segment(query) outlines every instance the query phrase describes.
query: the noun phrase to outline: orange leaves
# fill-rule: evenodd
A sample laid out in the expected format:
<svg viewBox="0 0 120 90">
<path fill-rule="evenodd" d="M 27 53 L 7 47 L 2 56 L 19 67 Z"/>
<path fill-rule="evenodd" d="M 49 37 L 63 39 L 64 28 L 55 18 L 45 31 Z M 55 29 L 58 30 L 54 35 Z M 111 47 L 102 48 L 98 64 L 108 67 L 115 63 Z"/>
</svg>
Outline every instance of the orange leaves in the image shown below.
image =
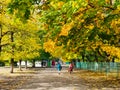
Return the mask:
<svg viewBox="0 0 120 90">
<path fill-rule="evenodd" d="M 65 24 L 62 28 L 61 33 L 58 35 L 63 36 L 67 36 L 70 29 L 73 27 L 74 23 L 72 21 L 71 23 Z"/>
<path fill-rule="evenodd" d="M 44 48 L 46 52 L 54 52 L 55 42 L 53 42 L 50 38 L 46 43 L 45 41 L 43 48 Z"/>
</svg>

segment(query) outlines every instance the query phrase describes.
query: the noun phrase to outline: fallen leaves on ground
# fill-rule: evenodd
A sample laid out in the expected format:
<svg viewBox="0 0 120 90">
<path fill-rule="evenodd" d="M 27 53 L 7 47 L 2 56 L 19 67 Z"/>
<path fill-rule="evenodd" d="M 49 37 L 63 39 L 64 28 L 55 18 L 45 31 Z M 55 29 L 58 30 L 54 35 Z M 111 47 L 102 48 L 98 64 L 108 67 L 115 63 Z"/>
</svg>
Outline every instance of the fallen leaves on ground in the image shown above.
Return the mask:
<svg viewBox="0 0 120 90">
<path fill-rule="evenodd" d="M 82 78 L 82 82 L 80 83 L 82 83 L 89 86 L 91 88 L 101 88 L 99 89 L 104 88 L 120 88 L 120 79 L 116 79 L 116 77 L 114 77 L 110 74 L 111 75 L 107 76 L 106 73 L 95 72 L 91 71 L 83 70 L 77 70 L 76 74 L 75 72 L 74 74 L 79 77 Z"/>
</svg>

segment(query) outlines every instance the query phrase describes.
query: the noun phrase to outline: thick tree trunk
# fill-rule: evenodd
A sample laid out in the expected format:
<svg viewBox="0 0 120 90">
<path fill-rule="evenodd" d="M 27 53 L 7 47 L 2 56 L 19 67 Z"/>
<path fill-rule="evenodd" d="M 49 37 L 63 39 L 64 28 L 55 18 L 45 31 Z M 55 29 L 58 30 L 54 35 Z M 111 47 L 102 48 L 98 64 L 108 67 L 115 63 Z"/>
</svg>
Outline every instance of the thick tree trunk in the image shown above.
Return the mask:
<svg viewBox="0 0 120 90">
<path fill-rule="evenodd" d="M 27 60 L 25 60 L 25 69 L 27 69 Z"/>
<path fill-rule="evenodd" d="M 14 59 L 12 57 L 10 62 L 11 68 L 10 73 L 13 73 L 14 65 Z"/>
<path fill-rule="evenodd" d="M 23 60 L 19 60 L 19 70 L 22 71 L 21 62 Z"/>
</svg>

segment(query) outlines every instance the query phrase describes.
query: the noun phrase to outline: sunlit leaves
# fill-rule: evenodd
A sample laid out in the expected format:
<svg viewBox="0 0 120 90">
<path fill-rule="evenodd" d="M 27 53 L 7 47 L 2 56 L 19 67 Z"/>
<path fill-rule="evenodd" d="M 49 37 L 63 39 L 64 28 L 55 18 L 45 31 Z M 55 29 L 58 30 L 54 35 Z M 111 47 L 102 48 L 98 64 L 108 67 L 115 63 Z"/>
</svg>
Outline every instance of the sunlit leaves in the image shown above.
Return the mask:
<svg viewBox="0 0 120 90">
<path fill-rule="evenodd" d="M 87 28 L 91 30 L 95 27 L 94 26 L 93 24 L 90 24 L 87 26 L 84 27 Z"/>
<path fill-rule="evenodd" d="M 111 26 L 115 31 L 116 34 L 119 34 L 120 32 L 120 25 L 119 27 L 120 23 L 120 18 L 118 19 L 112 20 L 111 25 Z"/>
<path fill-rule="evenodd" d="M 55 9 L 59 9 L 63 6 L 64 2 L 62 1 L 57 2 L 53 1 L 49 3 L 51 4 L 50 5 Z"/>
<path fill-rule="evenodd" d="M 110 56 L 110 57 L 117 56 L 119 59 L 120 57 L 120 48 L 112 46 L 106 45 L 104 45 L 100 48 L 102 48 L 102 50 L 107 52 Z"/>
<path fill-rule="evenodd" d="M 48 41 L 44 43 L 44 48 L 46 52 L 54 52 L 55 48 L 54 49 L 55 45 L 55 41 L 54 43 L 51 39 L 49 40 Z"/>
<path fill-rule="evenodd" d="M 65 24 L 62 28 L 60 35 L 61 36 L 67 36 L 69 32 L 69 30 L 73 27 L 74 23 L 72 21 L 71 23 Z"/>
</svg>

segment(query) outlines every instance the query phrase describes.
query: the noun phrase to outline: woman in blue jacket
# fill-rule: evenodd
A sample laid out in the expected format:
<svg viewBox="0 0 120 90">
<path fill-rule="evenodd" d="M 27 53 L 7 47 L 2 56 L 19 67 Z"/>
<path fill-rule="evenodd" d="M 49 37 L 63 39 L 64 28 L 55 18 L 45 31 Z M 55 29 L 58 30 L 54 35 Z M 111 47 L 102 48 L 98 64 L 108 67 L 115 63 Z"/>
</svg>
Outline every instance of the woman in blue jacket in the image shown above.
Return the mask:
<svg viewBox="0 0 120 90">
<path fill-rule="evenodd" d="M 57 66 L 58 73 L 59 75 L 62 68 L 61 64 L 60 64 L 58 61 Z"/>
</svg>

